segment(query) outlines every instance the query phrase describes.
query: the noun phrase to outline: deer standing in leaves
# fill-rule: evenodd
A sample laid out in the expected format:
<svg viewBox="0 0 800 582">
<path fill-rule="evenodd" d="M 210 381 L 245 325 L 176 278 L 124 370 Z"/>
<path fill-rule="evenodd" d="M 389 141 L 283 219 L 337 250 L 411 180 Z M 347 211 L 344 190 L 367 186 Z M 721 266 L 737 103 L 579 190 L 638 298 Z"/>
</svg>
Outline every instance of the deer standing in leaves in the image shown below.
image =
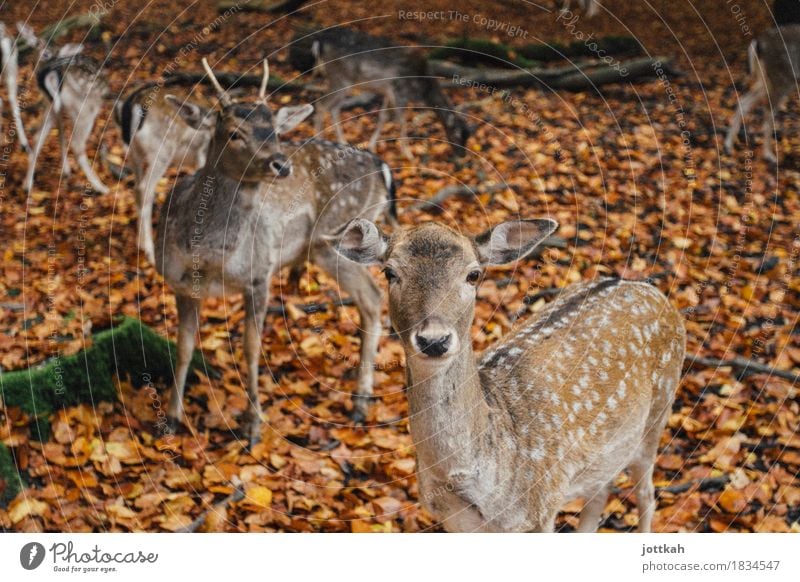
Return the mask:
<svg viewBox="0 0 800 582">
<path fill-rule="evenodd" d="M 181 179 L 173 189 L 160 213 L 156 248 L 156 265 L 176 294 L 179 323 L 176 377 L 168 412 L 173 427 L 183 416 L 183 391 L 198 328 L 201 299 L 240 291 L 244 294 L 245 314 L 244 350 L 248 374 L 249 409 L 245 420 L 252 444 L 260 438 L 259 361 L 262 331 L 269 297 L 269 282 L 278 269 L 309 259 L 336 277 L 342 289 L 353 297 L 361 316 L 361 358 L 353 412 L 355 420 L 364 419 L 372 392 L 373 366 L 380 330 L 381 294 L 366 268 L 339 259 L 329 240 L 354 215 L 375 219 L 385 209 L 394 214 L 394 186 L 388 166 L 373 155 L 349 147 L 317 140 L 284 144 L 277 138 L 290 131 L 314 111 L 312 105 L 284 106 L 274 116 L 267 103 L 268 68 L 266 64 L 258 99 L 253 102 L 234 102 L 222 88 L 204 58 L 204 66 L 219 95 L 219 106 L 205 164 L 192 176 Z M 199 127 L 201 122 L 194 107 L 178 110 L 190 126 Z"/>
<path fill-rule="evenodd" d="M 791 94 L 797 90 L 798 68 L 800 64 L 800 23 L 778 27 L 767 31 L 751 42 L 748 51 L 749 66 L 751 77 L 751 88 L 744 96 L 729 122 L 729 127 L 724 144 L 727 154 L 733 154 L 734 144 L 746 115 L 759 101 L 765 101 L 768 106 L 764 114 L 762 129 L 763 137 L 762 156 L 768 161 L 776 165 L 778 160 L 775 150 L 774 138 L 775 128 L 775 115 Z"/>
<path fill-rule="evenodd" d="M 587 499 L 580 517 L 579 531 L 596 531 L 615 477 L 629 467 L 639 507 L 639 531 L 650 531 L 655 504 L 652 474 L 659 443 L 681 375 L 686 337 L 681 317 L 658 290 L 648 284 L 614 279 L 603 279 L 569 286 L 557 299 L 475 360 L 470 337 L 477 288 L 485 266 L 510 263 L 526 256 L 558 227 L 553 220 L 528 220 L 505 222 L 476 237 L 468 237 L 436 223 L 428 223 L 385 236 L 374 223 L 356 218 L 344 231 L 336 248 L 345 257 L 360 264 L 381 264 L 388 281 L 390 317 L 406 353 L 410 430 L 417 452 L 420 499 L 452 531 L 552 531 L 558 510 L 574 497 Z"/>
</svg>

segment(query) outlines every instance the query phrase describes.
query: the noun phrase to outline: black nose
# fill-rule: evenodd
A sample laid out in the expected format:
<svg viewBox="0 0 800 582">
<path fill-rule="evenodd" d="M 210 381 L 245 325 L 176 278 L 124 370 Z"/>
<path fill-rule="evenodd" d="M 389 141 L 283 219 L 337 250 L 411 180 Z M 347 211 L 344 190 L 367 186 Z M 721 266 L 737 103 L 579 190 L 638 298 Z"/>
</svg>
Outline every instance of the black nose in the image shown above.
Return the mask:
<svg viewBox="0 0 800 582">
<path fill-rule="evenodd" d="M 287 160 L 285 161 L 274 160 L 270 162 L 269 166 L 272 171 L 276 176 L 281 177 L 286 177 L 290 175 L 292 170 L 291 162 Z"/>
<path fill-rule="evenodd" d="M 451 333 L 437 338 L 427 338 L 420 334 L 416 334 L 416 342 L 420 351 L 426 355 L 432 357 L 440 357 L 448 351 L 451 339 Z"/>
</svg>

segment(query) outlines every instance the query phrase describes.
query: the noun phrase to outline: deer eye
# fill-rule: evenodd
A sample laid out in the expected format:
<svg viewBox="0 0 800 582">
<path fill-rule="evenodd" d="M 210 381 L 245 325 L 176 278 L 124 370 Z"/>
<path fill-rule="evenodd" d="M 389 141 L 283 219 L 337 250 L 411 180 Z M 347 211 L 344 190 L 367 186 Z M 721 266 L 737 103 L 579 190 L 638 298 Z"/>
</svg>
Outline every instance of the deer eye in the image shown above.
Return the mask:
<svg viewBox="0 0 800 582">
<path fill-rule="evenodd" d="M 229 138 L 232 141 L 237 141 L 243 139 L 241 134 L 237 131 L 233 130 L 235 131 L 231 131 Z"/>
<path fill-rule="evenodd" d="M 397 281 L 398 277 L 396 273 L 390 268 L 386 266 L 383 271 L 385 277 L 387 281 L 387 282 L 392 283 Z"/>
<path fill-rule="evenodd" d="M 479 281 L 481 277 L 482 273 L 480 270 L 472 270 L 467 276 L 466 281 L 471 285 L 476 285 Z"/>
</svg>

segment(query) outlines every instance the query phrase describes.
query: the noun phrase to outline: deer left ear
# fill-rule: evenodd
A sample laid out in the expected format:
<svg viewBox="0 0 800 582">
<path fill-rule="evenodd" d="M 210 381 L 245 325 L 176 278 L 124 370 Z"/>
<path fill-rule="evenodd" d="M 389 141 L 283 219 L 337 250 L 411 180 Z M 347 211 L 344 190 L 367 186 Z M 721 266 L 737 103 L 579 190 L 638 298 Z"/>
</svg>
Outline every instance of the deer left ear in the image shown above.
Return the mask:
<svg viewBox="0 0 800 582">
<path fill-rule="evenodd" d="M 473 239 L 482 265 L 499 265 L 513 262 L 526 256 L 544 241 L 551 234 L 558 228 L 558 223 L 550 219 L 534 219 L 504 222 L 479 235 Z"/>
<path fill-rule="evenodd" d="M 313 106 L 309 104 L 299 106 L 286 106 L 281 108 L 276 115 L 275 128 L 275 132 L 279 135 L 287 133 L 293 129 L 314 112 Z"/>
<path fill-rule="evenodd" d="M 375 224 L 368 220 L 359 218 L 350 221 L 336 241 L 334 247 L 338 254 L 354 262 L 367 265 L 379 263 L 383 261 L 387 248 L 387 241 L 385 236 Z"/>
<path fill-rule="evenodd" d="M 178 97 L 174 95 L 169 94 L 165 96 L 166 102 L 170 103 L 177 111 L 182 120 L 193 129 L 201 129 L 204 119 L 208 113 L 208 110 L 195 103 Z"/>
</svg>

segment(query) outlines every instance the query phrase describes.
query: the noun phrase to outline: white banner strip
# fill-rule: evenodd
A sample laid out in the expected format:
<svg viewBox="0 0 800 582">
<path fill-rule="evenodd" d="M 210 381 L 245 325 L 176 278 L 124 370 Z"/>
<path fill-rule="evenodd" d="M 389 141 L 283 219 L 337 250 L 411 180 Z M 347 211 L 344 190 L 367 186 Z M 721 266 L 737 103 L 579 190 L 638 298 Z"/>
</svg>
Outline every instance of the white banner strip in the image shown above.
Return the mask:
<svg viewBox="0 0 800 582">
<path fill-rule="evenodd" d="M 797 580 L 800 575 L 799 537 L 791 534 L 592 534 L 463 535 L 435 534 L 142 534 L 3 534 L 0 539 L 0 580 L 12 581 L 92 578 L 117 581 L 168 580 L 167 576 L 205 580 L 230 580 L 236 576 L 254 576 L 261 580 L 309 580 L 329 582 L 372 579 L 384 582 L 419 580 L 495 580 L 504 582 L 560 579 L 639 580 Z"/>
</svg>

